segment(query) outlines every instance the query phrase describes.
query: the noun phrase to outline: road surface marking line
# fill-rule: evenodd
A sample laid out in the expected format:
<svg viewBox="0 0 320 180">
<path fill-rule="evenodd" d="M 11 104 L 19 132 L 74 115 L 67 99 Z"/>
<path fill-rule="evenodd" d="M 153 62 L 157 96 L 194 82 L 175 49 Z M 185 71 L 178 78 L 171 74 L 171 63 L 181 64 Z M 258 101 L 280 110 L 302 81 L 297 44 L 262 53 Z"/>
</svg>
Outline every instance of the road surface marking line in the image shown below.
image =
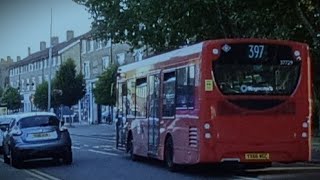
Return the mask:
<svg viewBox="0 0 320 180">
<path fill-rule="evenodd" d="M 26 172 L 28 174 L 41 180 L 48 180 L 48 179 L 39 175 L 35 173 L 30 171 L 31 170 L 24 170 L 24 172 Z"/>
<path fill-rule="evenodd" d="M 101 151 L 94 150 L 92 149 L 87 150 L 91 152 L 98 153 L 107 155 L 116 156 L 120 156 L 118 154 L 105 152 Z"/>
<path fill-rule="evenodd" d="M 314 166 L 310 166 L 308 167 L 273 167 L 262 169 L 249 169 L 245 171 L 250 172 L 257 172 L 272 171 L 283 171 L 287 170 L 288 171 L 303 170 L 320 170 L 320 167 Z"/>
<path fill-rule="evenodd" d="M 79 147 L 73 146 L 70 148 L 75 149 L 82 149 Z"/>
<path fill-rule="evenodd" d="M 90 146 L 86 144 L 82 145 L 85 147 L 89 147 Z"/>
<path fill-rule="evenodd" d="M 61 179 L 52 176 L 48 174 L 42 172 L 35 169 L 30 169 L 29 171 L 33 172 L 34 173 L 42 176 L 50 180 L 59 180 Z"/>
<path fill-rule="evenodd" d="M 4 161 L 1 157 L 0 160 L 1 162 L 5 162 Z"/>
<path fill-rule="evenodd" d="M 255 178 L 240 176 L 231 176 L 233 177 L 232 180 L 234 178 L 244 180 L 259 180 L 259 178 Z"/>
</svg>

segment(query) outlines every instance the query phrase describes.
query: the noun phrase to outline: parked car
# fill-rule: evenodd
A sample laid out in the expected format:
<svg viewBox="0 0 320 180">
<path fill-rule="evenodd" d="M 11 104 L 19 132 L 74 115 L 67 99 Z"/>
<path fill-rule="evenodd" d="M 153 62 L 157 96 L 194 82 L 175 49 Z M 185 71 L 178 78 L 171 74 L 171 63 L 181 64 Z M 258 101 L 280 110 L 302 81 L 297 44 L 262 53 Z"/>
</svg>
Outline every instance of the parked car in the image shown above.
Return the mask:
<svg viewBox="0 0 320 180">
<path fill-rule="evenodd" d="M 10 123 L 12 119 L 11 116 L 6 115 L 4 116 L 0 116 L 0 151 L 2 154 L 3 150 L 3 142 L 4 136 L 6 133 L 7 127 L 8 129 L 9 123 Z"/>
<path fill-rule="evenodd" d="M 13 166 L 18 168 L 22 165 L 24 160 L 26 160 L 51 157 L 57 160 L 61 158 L 65 164 L 71 164 L 73 159 L 72 156 L 72 151 L 71 147 L 72 143 L 68 129 L 63 126 L 63 121 L 60 121 L 54 113 L 44 112 L 33 112 L 29 113 L 25 113 L 14 116 L 14 119 L 10 123 L 6 134 L 4 138 L 3 147 L 3 158 L 5 163 L 9 163 Z"/>
</svg>

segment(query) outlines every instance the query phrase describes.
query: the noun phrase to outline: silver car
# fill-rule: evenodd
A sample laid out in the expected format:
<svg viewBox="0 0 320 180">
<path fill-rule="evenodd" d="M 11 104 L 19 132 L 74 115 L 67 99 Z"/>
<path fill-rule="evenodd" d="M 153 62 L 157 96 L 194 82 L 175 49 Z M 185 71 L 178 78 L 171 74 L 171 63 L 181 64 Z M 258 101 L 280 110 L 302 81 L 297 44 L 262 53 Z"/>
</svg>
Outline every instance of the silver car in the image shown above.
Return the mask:
<svg viewBox="0 0 320 180">
<path fill-rule="evenodd" d="M 13 166 L 18 168 L 22 165 L 24 160 L 43 158 L 51 157 L 58 160 L 61 158 L 65 164 L 71 164 L 73 159 L 72 156 L 71 143 L 72 145 L 70 135 L 67 129 L 63 125 L 64 123 L 58 119 L 54 113 L 42 112 L 34 112 L 30 113 L 25 113 L 14 116 L 13 120 L 10 123 L 8 128 L 7 128 L 3 143 L 3 157 L 5 163 L 9 163 Z"/>
<path fill-rule="evenodd" d="M 3 115 L 1 116 L 0 117 L 0 151 L 2 154 L 3 150 L 3 142 L 4 136 L 6 133 L 6 129 L 8 128 L 9 124 L 11 121 L 13 117 L 14 116 L 8 115 Z"/>
</svg>

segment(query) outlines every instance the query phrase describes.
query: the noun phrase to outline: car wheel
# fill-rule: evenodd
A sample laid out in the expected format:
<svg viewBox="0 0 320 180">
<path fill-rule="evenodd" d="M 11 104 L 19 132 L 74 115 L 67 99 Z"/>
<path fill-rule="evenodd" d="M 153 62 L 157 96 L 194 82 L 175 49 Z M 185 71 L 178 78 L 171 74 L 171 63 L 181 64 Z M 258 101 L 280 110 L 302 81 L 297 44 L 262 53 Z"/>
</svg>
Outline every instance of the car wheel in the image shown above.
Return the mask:
<svg viewBox="0 0 320 180">
<path fill-rule="evenodd" d="M 174 172 L 178 170 L 178 165 L 173 162 L 174 154 L 174 147 L 172 137 L 169 137 L 166 142 L 165 145 L 165 161 L 166 165 L 169 170 L 170 171 Z"/>
<path fill-rule="evenodd" d="M 16 168 L 21 168 L 22 163 L 20 159 L 19 159 L 17 155 L 14 151 L 10 150 L 10 165 Z"/>
<path fill-rule="evenodd" d="M 72 151 L 70 147 L 65 153 L 63 157 L 63 160 L 64 164 L 70 165 L 71 163 L 72 165 L 73 160 Z"/>
</svg>

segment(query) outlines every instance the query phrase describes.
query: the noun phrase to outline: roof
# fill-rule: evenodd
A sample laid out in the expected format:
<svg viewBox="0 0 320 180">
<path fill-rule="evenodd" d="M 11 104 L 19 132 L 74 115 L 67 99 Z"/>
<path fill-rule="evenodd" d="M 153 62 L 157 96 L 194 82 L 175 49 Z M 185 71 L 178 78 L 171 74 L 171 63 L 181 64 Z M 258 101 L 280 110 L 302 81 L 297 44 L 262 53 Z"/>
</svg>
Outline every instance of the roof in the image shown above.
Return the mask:
<svg viewBox="0 0 320 180">
<path fill-rule="evenodd" d="M 13 68 L 19 66 L 24 65 L 38 61 L 42 59 L 45 59 L 49 58 L 49 47 L 44 50 L 36 52 L 19 61 L 16 62 L 11 65 L 10 68 Z M 56 45 L 52 47 L 52 56 L 57 56 L 59 51 L 71 44 L 82 38 L 83 37 L 82 35 L 77 37 L 76 37 L 68 41 L 63 42 Z"/>
<path fill-rule="evenodd" d="M 153 65 L 156 63 L 162 62 L 166 61 L 175 57 L 184 56 L 185 56 L 201 52 L 203 46 L 203 42 L 196 44 L 190 46 L 175 50 L 162 54 L 151 57 L 138 62 L 132 63 L 125 65 L 119 67 L 118 72 L 122 73 L 142 67 Z"/>
</svg>

